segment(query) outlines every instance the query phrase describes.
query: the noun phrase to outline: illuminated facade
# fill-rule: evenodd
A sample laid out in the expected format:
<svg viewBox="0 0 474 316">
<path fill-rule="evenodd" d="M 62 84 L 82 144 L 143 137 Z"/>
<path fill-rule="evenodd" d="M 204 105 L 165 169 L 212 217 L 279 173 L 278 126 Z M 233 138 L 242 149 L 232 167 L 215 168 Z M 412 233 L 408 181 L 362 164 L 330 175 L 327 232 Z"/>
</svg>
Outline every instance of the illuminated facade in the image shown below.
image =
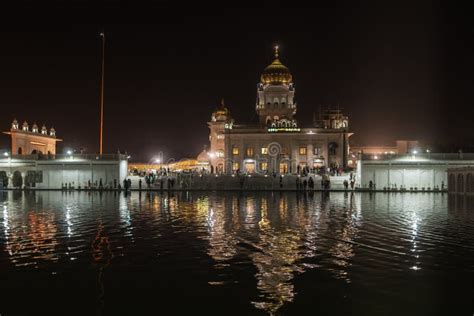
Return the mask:
<svg viewBox="0 0 474 316">
<path fill-rule="evenodd" d="M 292 76 L 288 68 L 281 63 L 279 59 L 278 47 L 275 47 L 275 60 L 263 70 L 257 88 L 257 100 L 255 109 L 258 116 L 258 123 L 242 125 L 234 123 L 229 111 L 223 104 L 213 112 L 211 120 L 208 124 L 210 129 L 210 142 L 209 161 L 215 171 L 229 173 L 237 172 L 254 173 L 295 173 L 304 168 L 335 167 L 347 167 L 348 141 L 350 134 L 348 130 L 348 117 L 338 110 L 326 111 L 320 114 L 318 120 L 313 120 L 313 126 L 300 127 L 295 117 L 297 110 L 297 105 L 295 101 L 295 88 Z"/>
<path fill-rule="evenodd" d="M 44 124 L 40 130 L 35 122 L 32 126 L 31 129 L 26 121 L 20 127 L 16 118 L 12 123 L 10 131 L 4 133 L 10 135 L 11 135 L 11 151 L 12 155 L 48 154 L 56 155 L 56 142 L 61 140 L 56 137 L 55 129 L 52 127 L 48 130 Z"/>
</svg>

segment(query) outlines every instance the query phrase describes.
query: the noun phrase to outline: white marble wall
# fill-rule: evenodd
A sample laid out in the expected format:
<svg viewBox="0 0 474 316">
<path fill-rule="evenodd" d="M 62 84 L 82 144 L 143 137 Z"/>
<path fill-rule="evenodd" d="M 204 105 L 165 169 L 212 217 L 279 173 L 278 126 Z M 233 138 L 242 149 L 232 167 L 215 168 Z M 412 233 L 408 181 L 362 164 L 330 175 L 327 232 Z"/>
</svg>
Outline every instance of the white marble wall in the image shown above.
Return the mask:
<svg viewBox="0 0 474 316">
<path fill-rule="evenodd" d="M 438 186 L 440 189 L 444 183 L 444 188 L 447 188 L 448 183 L 447 178 L 447 170 L 451 165 L 447 162 L 431 163 L 433 162 L 406 164 L 397 164 L 371 163 L 359 162 L 360 169 L 358 173 L 361 180 L 359 183 L 362 188 L 368 188 L 370 180 L 375 183 L 377 189 L 383 189 L 383 187 L 392 187 L 395 183 L 398 189 L 402 185 L 408 189 L 411 187 L 417 187 L 418 189 Z M 474 162 L 469 161 L 455 163 L 458 164 L 469 165 Z"/>
<path fill-rule="evenodd" d="M 24 161 L 8 162 L 7 159 L 0 161 L 0 171 L 6 171 L 10 176 L 9 187 L 12 188 L 11 175 L 17 170 L 21 172 L 24 179 L 28 170 L 38 171 L 42 171 L 43 175 L 43 183 L 36 183 L 35 187 L 41 189 L 60 189 L 63 183 L 73 183 L 76 188 L 80 185 L 82 188 L 90 181 L 99 183 L 101 178 L 104 185 L 109 184 L 113 185 L 114 179 L 117 179 L 117 184 L 122 183 L 127 176 L 128 170 L 128 162 L 125 160 L 113 160 L 109 161 L 93 160 L 81 160 L 59 161 L 55 160 L 47 161 Z"/>
</svg>

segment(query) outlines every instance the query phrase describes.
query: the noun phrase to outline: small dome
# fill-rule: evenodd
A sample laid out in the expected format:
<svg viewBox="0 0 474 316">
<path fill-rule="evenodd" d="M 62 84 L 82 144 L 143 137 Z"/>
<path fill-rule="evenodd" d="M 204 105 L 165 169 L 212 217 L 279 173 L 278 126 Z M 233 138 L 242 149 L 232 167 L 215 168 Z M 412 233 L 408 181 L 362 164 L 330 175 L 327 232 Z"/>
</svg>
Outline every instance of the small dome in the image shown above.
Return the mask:
<svg viewBox="0 0 474 316">
<path fill-rule="evenodd" d="M 18 129 L 18 127 L 19 125 L 17 120 L 15 118 L 12 123 L 12 129 Z"/>
<path fill-rule="evenodd" d="M 283 84 L 290 84 L 292 81 L 292 76 L 289 69 L 284 65 L 283 65 L 279 59 L 278 46 L 275 46 L 275 60 L 268 66 L 264 70 L 261 76 L 261 83 L 266 84 L 278 85 Z"/>
<path fill-rule="evenodd" d="M 32 126 L 32 131 L 33 133 L 37 133 L 38 131 L 38 127 L 36 123 L 35 122 Z"/>
<path fill-rule="evenodd" d="M 225 115 L 229 114 L 229 112 L 228 108 L 226 108 L 224 103 L 224 99 L 222 99 L 221 102 L 220 106 L 213 112 L 217 115 L 221 114 L 219 115 Z"/>
<path fill-rule="evenodd" d="M 212 114 L 212 120 L 215 121 L 226 121 L 230 116 L 230 112 L 224 103 L 224 99 L 221 100 L 221 104 Z"/>
</svg>

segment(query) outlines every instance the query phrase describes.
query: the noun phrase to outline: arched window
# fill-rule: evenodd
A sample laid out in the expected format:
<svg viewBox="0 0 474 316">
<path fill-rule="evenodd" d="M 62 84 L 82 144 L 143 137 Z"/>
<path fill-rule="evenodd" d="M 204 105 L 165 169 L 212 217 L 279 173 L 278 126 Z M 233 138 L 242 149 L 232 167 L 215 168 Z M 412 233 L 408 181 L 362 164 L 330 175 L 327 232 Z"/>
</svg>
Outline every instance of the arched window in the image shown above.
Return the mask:
<svg viewBox="0 0 474 316">
<path fill-rule="evenodd" d="M 449 192 L 455 192 L 455 178 L 454 174 L 450 174 L 449 177 L 448 184 L 448 188 Z"/>
<path fill-rule="evenodd" d="M 457 182 L 456 191 L 458 193 L 464 193 L 464 176 L 462 174 L 458 174 L 457 178 Z"/>
<path fill-rule="evenodd" d="M 22 155 L 22 147 L 19 147 L 18 150 L 18 155 Z"/>
</svg>

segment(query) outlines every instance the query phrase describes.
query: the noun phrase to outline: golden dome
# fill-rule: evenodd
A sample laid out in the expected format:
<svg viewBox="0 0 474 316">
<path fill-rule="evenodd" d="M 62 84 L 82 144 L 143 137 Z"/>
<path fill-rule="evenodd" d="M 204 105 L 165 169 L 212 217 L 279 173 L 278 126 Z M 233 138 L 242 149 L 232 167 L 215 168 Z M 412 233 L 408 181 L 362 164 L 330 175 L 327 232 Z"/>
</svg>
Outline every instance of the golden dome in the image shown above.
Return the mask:
<svg viewBox="0 0 474 316">
<path fill-rule="evenodd" d="M 229 113 L 229 111 L 226 106 L 225 108 L 224 99 L 222 99 L 221 102 L 220 106 L 214 111 L 214 115 L 216 116 L 221 115 L 228 115 Z"/>
<path fill-rule="evenodd" d="M 261 76 L 261 83 L 266 84 L 278 85 L 281 84 L 288 84 L 292 82 L 292 76 L 289 69 L 284 65 L 280 62 L 279 58 L 278 49 L 278 45 L 275 48 L 275 60 L 268 66 L 264 70 Z"/>
</svg>

